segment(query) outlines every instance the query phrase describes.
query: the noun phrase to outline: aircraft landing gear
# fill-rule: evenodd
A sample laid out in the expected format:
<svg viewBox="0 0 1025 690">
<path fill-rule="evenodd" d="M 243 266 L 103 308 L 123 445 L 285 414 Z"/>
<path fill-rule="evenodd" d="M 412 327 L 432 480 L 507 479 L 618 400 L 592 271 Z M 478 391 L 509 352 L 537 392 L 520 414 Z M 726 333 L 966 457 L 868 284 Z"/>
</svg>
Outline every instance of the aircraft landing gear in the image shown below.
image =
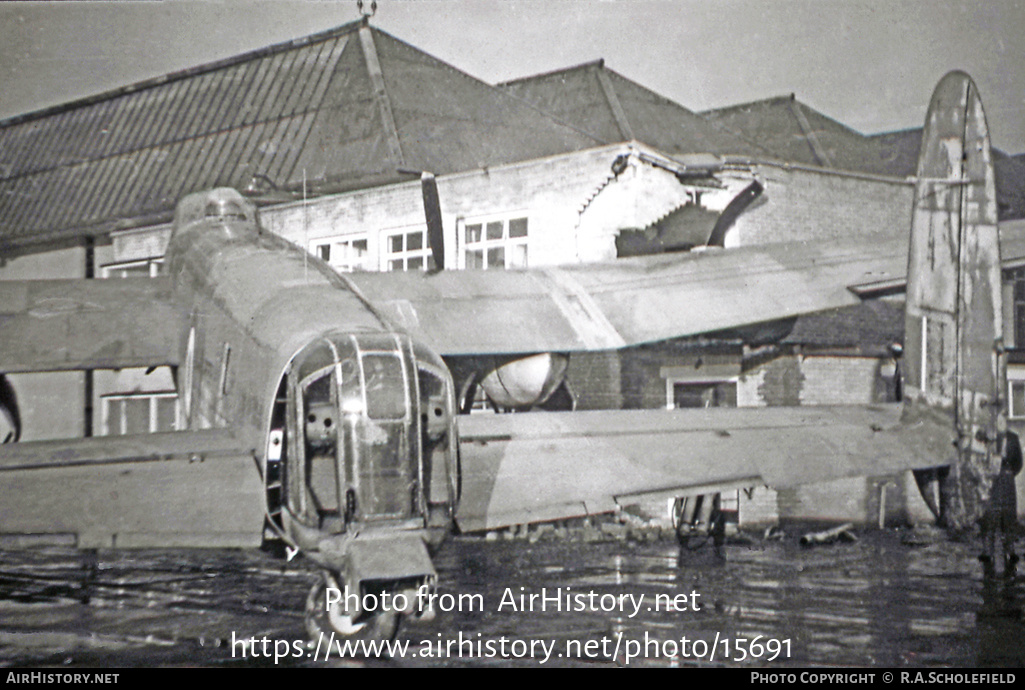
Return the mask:
<svg viewBox="0 0 1025 690">
<path fill-rule="evenodd" d="M 683 497 L 675 499 L 672 512 L 673 525 L 679 544 L 687 550 L 697 550 L 706 544 L 711 537 L 717 553 L 725 541 L 725 515 L 720 508 L 721 495 L 717 493 L 708 497 L 701 495 L 694 497 Z"/>
<path fill-rule="evenodd" d="M 950 471 L 948 467 L 914 470 L 913 474 L 920 493 L 924 501 L 936 520 L 938 525 L 947 526 L 947 496 L 951 490 L 949 477 Z"/>
<path fill-rule="evenodd" d="M 401 612 L 389 610 L 375 611 L 366 611 L 353 615 L 346 612 L 344 598 L 345 586 L 341 579 L 330 573 L 325 572 L 312 587 L 306 601 L 305 616 L 305 627 L 310 640 L 316 643 L 322 634 L 325 641 L 332 639 L 337 641 L 352 640 L 363 640 L 368 642 L 391 641 L 397 633 L 402 616 Z M 332 588 L 330 602 L 328 598 L 328 587 Z"/>
</svg>

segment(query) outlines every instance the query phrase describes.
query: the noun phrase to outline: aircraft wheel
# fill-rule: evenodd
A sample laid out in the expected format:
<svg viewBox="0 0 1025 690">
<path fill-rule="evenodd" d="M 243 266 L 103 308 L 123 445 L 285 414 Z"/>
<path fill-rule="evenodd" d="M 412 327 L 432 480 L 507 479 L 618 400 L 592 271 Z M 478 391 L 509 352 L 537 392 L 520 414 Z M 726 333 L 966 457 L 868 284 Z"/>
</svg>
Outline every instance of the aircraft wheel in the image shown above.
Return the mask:
<svg viewBox="0 0 1025 690">
<path fill-rule="evenodd" d="M 344 583 L 325 572 L 312 587 L 306 601 L 305 618 L 305 627 L 310 640 L 316 643 L 322 634 L 325 641 L 330 640 L 332 635 L 335 641 L 354 640 L 363 640 L 368 642 L 391 641 L 397 633 L 402 615 L 396 611 L 386 611 L 366 613 L 355 616 L 347 614 L 344 609 L 344 602 L 334 602 L 327 608 L 327 587 L 336 587 L 344 593 Z"/>
<path fill-rule="evenodd" d="M 725 542 L 726 517 L 720 508 L 721 500 L 720 493 L 695 496 L 692 503 L 687 497 L 675 499 L 672 514 L 673 525 L 679 544 L 690 551 L 699 549 L 712 539 L 717 551 Z"/>
<path fill-rule="evenodd" d="M 687 496 L 675 499 L 672 512 L 673 526 L 679 545 L 688 550 L 698 550 L 708 541 L 709 533 L 707 529 L 702 529 L 702 524 L 700 520 L 701 506 L 704 496 L 700 496 L 693 502 L 697 504 L 692 506 Z"/>
</svg>

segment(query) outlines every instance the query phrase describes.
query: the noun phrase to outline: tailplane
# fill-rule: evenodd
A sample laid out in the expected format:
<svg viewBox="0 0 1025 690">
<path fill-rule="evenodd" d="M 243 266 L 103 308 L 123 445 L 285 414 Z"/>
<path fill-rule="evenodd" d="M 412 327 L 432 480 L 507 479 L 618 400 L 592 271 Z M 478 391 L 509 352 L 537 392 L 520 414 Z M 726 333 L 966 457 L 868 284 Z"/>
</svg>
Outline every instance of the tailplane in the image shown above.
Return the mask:
<svg viewBox="0 0 1025 690">
<path fill-rule="evenodd" d="M 916 180 L 908 265 L 904 373 L 905 420 L 910 423 L 951 430 L 947 438 L 939 438 L 933 443 L 938 465 L 950 465 L 935 476 L 940 489 L 935 508 L 942 522 L 956 529 L 968 529 L 978 519 L 989 496 L 992 479 L 1000 465 L 999 443 L 1006 429 L 1002 332 L 1001 279 L 995 184 L 988 131 L 980 97 L 971 78 L 962 72 L 950 72 L 940 81 L 932 97 L 924 128 Z M 921 487 L 925 475 L 917 476 Z"/>
</svg>

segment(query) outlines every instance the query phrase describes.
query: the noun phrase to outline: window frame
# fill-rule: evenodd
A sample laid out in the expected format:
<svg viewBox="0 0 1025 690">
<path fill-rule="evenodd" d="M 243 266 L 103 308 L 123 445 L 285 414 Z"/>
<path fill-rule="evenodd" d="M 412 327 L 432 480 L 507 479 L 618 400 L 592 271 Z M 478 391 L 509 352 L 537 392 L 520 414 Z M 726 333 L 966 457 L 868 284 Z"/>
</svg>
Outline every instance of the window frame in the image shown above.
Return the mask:
<svg viewBox="0 0 1025 690">
<path fill-rule="evenodd" d="M 341 272 L 374 271 L 375 263 L 371 250 L 370 234 L 365 232 L 350 234 L 326 237 L 310 241 L 309 252 L 325 261 L 334 269 Z M 363 242 L 365 246 L 362 254 L 353 257 L 353 244 Z M 344 252 L 345 260 L 340 262 L 338 258 L 338 247 L 343 247 L 347 250 Z M 324 247 L 328 248 L 329 257 L 325 258 L 322 251 Z"/>
<path fill-rule="evenodd" d="M 164 268 L 164 257 L 150 257 L 142 259 L 110 263 L 100 267 L 102 279 L 122 279 L 130 277 L 136 277 L 122 272 L 135 268 L 147 266 L 148 277 L 156 277 L 163 274 Z M 140 274 L 138 277 L 147 277 Z M 118 271 L 123 273 L 118 276 Z"/>
<path fill-rule="evenodd" d="M 458 263 L 460 269 L 475 269 L 484 270 L 500 268 L 505 269 L 527 268 L 530 264 L 530 218 L 528 213 L 522 211 L 457 219 L 456 233 L 459 240 Z M 502 266 L 492 265 L 492 252 L 502 249 Z M 512 225 L 522 220 L 524 228 L 523 234 L 512 235 Z M 501 224 L 501 237 L 489 237 L 489 231 L 495 226 Z M 475 227 L 479 227 L 479 238 L 471 241 L 469 232 Z M 468 259 L 471 253 L 480 257 L 479 265 L 472 265 Z M 522 255 L 522 261 L 517 261 L 516 257 Z"/>
<path fill-rule="evenodd" d="M 151 433 L 175 431 L 181 428 L 181 404 L 175 391 L 153 391 L 151 392 L 116 393 L 102 394 L 101 399 L 101 428 L 104 436 L 115 436 L 130 435 L 127 429 L 128 419 L 125 406 L 121 404 L 117 431 L 112 431 L 112 423 L 114 419 L 114 404 L 130 401 L 139 401 L 146 400 L 148 404 L 148 419 L 147 430 L 139 433 Z M 174 400 L 174 418 L 171 429 L 160 429 L 159 400 Z"/>
<path fill-rule="evenodd" d="M 433 254 L 430 246 L 427 225 L 414 225 L 398 228 L 385 229 L 380 231 L 381 247 L 379 254 L 379 268 L 382 272 L 419 270 L 424 271 L 433 270 L 434 266 Z M 421 247 L 410 249 L 408 245 L 408 238 L 417 234 L 421 236 Z M 402 237 L 403 248 L 397 252 L 392 250 L 392 240 L 397 237 Z M 411 268 L 409 264 L 411 260 L 418 260 L 422 262 L 419 267 L 415 266 Z M 401 267 L 393 266 L 394 262 L 401 262 Z"/>
<path fill-rule="evenodd" d="M 1025 419 L 1025 366 L 1008 365 L 1007 370 L 1007 394 L 1008 398 L 1007 415 L 1009 420 L 1018 420 Z M 1022 409 L 1019 410 L 1015 408 L 1015 387 L 1020 389 L 1022 393 Z"/>
</svg>

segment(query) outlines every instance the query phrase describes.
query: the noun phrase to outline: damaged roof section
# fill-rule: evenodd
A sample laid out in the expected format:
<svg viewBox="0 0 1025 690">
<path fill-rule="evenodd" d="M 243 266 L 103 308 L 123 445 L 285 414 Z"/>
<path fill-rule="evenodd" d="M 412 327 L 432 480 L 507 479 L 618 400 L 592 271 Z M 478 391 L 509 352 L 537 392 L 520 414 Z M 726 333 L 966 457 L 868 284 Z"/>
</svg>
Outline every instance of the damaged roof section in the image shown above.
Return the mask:
<svg viewBox="0 0 1025 690">
<path fill-rule="evenodd" d="M 596 146 L 600 140 L 559 122 L 519 99 L 474 78 L 360 21 L 318 34 L 0 122 L 0 248 L 107 232 L 127 218 L 135 225 L 169 221 L 176 200 L 192 191 L 224 185 L 244 189 L 258 181 L 263 190 L 297 191 L 305 180 L 312 193 L 367 187 L 400 180 L 397 168 L 428 169 L 439 174 L 531 159 Z"/>
</svg>

